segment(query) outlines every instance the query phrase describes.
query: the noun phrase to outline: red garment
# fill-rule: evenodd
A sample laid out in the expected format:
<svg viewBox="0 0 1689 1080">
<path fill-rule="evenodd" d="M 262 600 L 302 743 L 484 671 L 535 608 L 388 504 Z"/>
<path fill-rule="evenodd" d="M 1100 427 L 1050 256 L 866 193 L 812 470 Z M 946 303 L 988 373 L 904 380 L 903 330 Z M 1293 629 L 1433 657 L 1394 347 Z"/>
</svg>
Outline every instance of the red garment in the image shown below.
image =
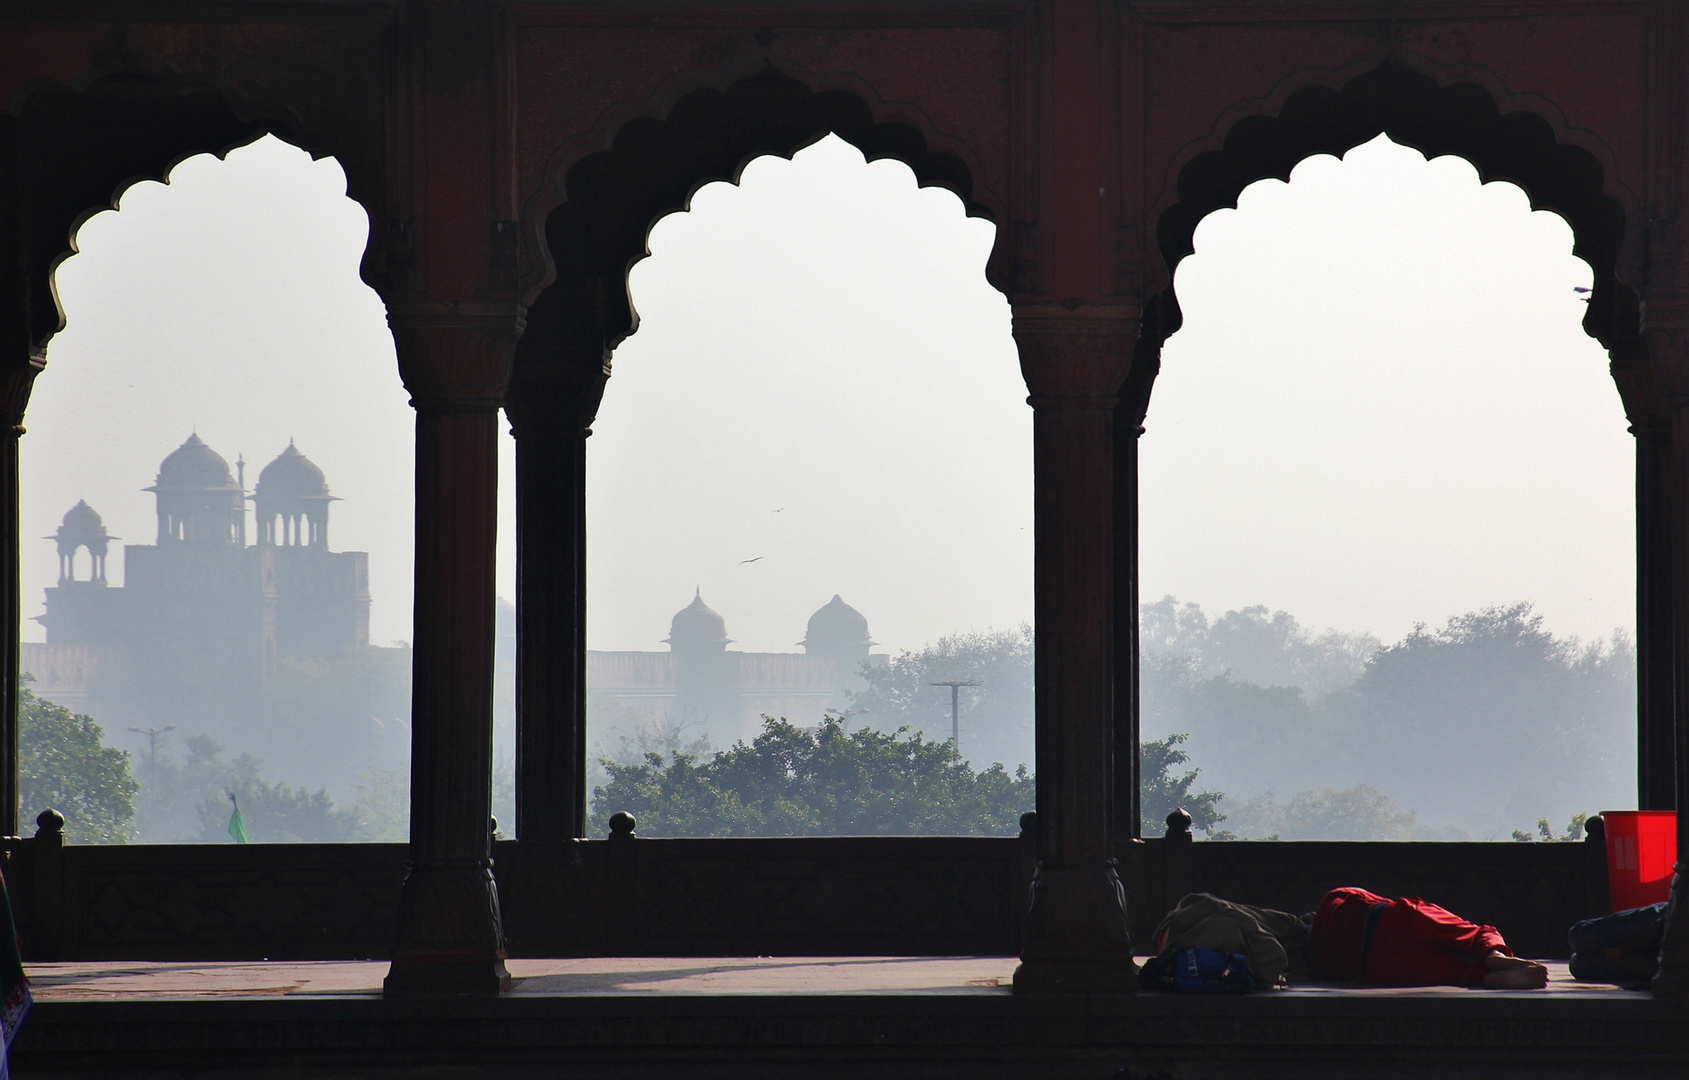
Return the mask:
<svg viewBox="0 0 1689 1080">
<path fill-rule="evenodd" d="M 1485 957 L 1492 951 L 1513 955 L 1494 926 L 1474 924 L 1416 896 L 1390 900 L 1358 888 L 1338 888 L 1325 895 L 1314 917 L 1305 954 L 1315 977 L 1339 981 L 1361 981 L 1381 986 L 1479 985 L 1488 971 Z M 1366 927 L 1372 923 L 1369 941 Z"/>
</svg>

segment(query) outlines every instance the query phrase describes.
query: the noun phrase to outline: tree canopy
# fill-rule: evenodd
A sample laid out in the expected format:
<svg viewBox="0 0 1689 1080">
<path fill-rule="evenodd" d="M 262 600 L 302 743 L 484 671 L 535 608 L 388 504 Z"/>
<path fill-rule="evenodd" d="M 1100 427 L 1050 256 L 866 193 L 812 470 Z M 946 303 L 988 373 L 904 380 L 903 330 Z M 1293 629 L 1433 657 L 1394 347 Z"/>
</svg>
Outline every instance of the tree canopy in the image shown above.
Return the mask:
<svg viewBox="0 0 1689 1080">
<path fill-rule="evenodd" d="M 976 773 L 945 741 L 928 741 L 922 732 L 883 732 L 865 727 L 852 731 L 831 715 L 811 730 L 765 715 L 762 732 L 749 746 L 742 741 L 702 762 L 698 755 L 646 753 L 638 762 L 602 762 L 610 780 L 593 791 L 594 824 L 602 832 L 612 812 L 632 812 L 643 836 L 767 836 L 920 834 L 987 835 L 1013 834 L 1021 813 L 1034 808 L 1033 779 L 1023 766 L 1011 774 L 998 764 Z"/>
<path fill-rule="evenodd" d="M 19 691 L 19 774 L 21 807 L 26 823 L 49 807 L 64 814 L 67 841 L 83 843 L 124 843 L 132 838 L 133 800 L 139 786 L 129 770 L 129 753 L 102 745 L 103 730 L 91 716 L 73 713 L 66 707 L 37 697 L 26 683 Z"/>
<path fill-rule="evenodd" d="M 1162 835 L 1168 815 L 1181 808 L 1191 815 L 1193 828 L 1216 839 L 1232 838 L 1231 832 L 1217 831 L 1217 826 L 1228 817 L 1218 809 L 1224 793 L 1208 791 L 1191 792 L 1200 770 L 1192 769 L 1175 775 L 1174 769 L 1189 762 L 1189 755 L 1177 747 L 1188 738 L 1182 734 L 1173 734 L 1162 740 L 1145 742 L 1140 745 L 1140 834 L 1145 837 Z"/>
<path fill-rule="evenodd" d="M 1528 602 L 1494 607 L 1450 618 L 1440 629 L 1420 625 L 1399 642 L 1368 652 L 1348 683 L 1334 686 L 1320 680 L 1363 644 L 1356 635 L 1310 635 L 1281 612 L 1268 617 L 1261 608 L 1229 613 L 1211 624 L 1197 608 L 1168 599 L 1146 607 L 1141 699 L 1144 732 L 1176 731 L 1190 735 L 1185 748 L 1203 767 L 1206 781 L 1233 793 L 1228 827 L 1246 836 L 1282 835 L 1284 839 L 1499 839 L 1542 816 L 1563 820 L 1577 812 L 1634 804 L 1635 657 L 1627 635 L 1590 643 L 1554 637 Z M 1243 665 L 1221 664 L 1215 628 L 1235 623 L 1232 637 L 1279 644 L 1280 659 L 1256 657 L 1254 673 L 1280 683 L 1249 681 Z M 1273 792 L 1295 793 L 1281 804 Z"/>
<path fill-rule="evenodd" d="M 602 835 L 611 814 L 623 810 L 635 815 L 642 836 L 1014 835 L 1022 813 L 1035 807 L 1035 779 L 1023 764 L 1011 773 L 998 763 L 977 772 L 944 741 L 928 741 L 922 732 L 882 732 L 865 727 L 852 731 L 832 715 L 812 729 L 764 716 L 763 732 L 751 744 L 739 743 L 704 760 L 697 754 L 648 752 L 637 761 L 601 761 L 610 780 L 593 791 L 594 826 Z M 1181 806 L 1191 813 L 1198 829 L 1211 834 L 1224 817 L 1219 811 L 1220 793 L 1191 790 L 1199 772 L 1193 769 L 1174 776 L 1172 769 L 1188 760 L 1177 736 L 1144 746 L 1143 803 L 1146 825 L 1157 836 L 1166 814 Z"/>
</svg>

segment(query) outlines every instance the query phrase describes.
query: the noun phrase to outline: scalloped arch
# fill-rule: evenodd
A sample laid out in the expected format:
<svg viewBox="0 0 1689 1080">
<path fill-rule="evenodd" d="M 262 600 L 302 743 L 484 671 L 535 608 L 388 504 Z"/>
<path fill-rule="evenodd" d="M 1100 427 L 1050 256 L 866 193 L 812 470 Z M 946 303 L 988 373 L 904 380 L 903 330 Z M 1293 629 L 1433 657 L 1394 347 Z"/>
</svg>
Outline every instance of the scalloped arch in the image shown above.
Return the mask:
<svg viewBox="0 0 1689 1080">
<path fill-rule="evenodd" d="M 1287 93 L 1277 114 L 1248 114 L 1226 127 L 1220 147 L 1192 154 L 1177 172 L 1176 200 L 1155 219 L 1156 240 L 1167 274 L 1165 286 L 1146 304 L 1145 343 L 1155 349 L 1182 324 L 1174 277 L 1179 262 L 1192 251 L 1195 228 L 1210 212 L 1234 206 L 1246 186 L 1268 177 L 1287 181 L 1296 164 L 1316 154 L 1340 155 L 1381 133 L 1432 158 L 1452 154 L 1474 165 L 1482 182 L 1507 181 L 1524 189 L 1533 209 L 1551 210 L 1566 219 L 1575 235 L 1573 253 L 1593 267 L 1594 287 L 1583 327 L 1609 350 L 1628 350 L 1639 345 L 1637 294 L 1616 276 L 1626 236 L 1627 213 L 1607 189 L 1609 168 L 1591 150 L 1561 140 L 1549 118 L 1528 109 L 1503 113 L 1491 91 L 1471 81 L 1442 85 L 1428 75 L 1397 64 L 1387 64 L 1348 80 L 1339 88 L 1306 84 Z"/>
<path fill-rule="evenodd" d="M 769 155 L 786 158 L 832 132 L 856 146 L 869 161 L 893 157 L 911 168 L 919 185 L 942 187 L 959 196 L 968 215 L 1000 220 L 1001 208 L 976 195 L 975 170 L 965 149 L 944 145 L 934 149 L 929 131 L 908 109 L 877 111 L 857 88 L 816 88 L 765 63 L 758 70 L 723 87 L 696 88 L 676 98 L 661 118 L 639 114 L 618 123 L 605 148 L 580 156 L 553 180 L 554 200 L 544 214 L 544 252 L 547 269 L 541 284 L 530 288 L 531 308 L 520 354 L 559 350 L 603 354 L 638 328 L 626 285 L 632 266 L 647 255 L 649 231 L 666 215 L 686 210 L 694 193 L 705 184 L 723 180 L 736 183 L 748 162 Z"/>
<path fill-rule="evenodd" d="M 75 233 L 93 215 L 117 208 L 124 193 L 138 182 L 167 182 L 172 169 L 188 158 L 207 153 L 219 158 L 270 133 L 319 159 L 333 153 L 329 147 L 299 135 L 300 125 L 280 107 L 234 101 L 228 93 L 206 82 L 133 66 L 93 72 L 69 85 L 45 80 L 23 86 L 7 105 L 5 116 L 30 166 L 20 178 L 27 220 L 25 241 L 29 331 L 32 347 L 41 348 L 65 325 L 53 280 L 58 265 L 76 252 Z M 378 231 L 370 229 L 361 268 L 380 263 Z"/>
</svg>

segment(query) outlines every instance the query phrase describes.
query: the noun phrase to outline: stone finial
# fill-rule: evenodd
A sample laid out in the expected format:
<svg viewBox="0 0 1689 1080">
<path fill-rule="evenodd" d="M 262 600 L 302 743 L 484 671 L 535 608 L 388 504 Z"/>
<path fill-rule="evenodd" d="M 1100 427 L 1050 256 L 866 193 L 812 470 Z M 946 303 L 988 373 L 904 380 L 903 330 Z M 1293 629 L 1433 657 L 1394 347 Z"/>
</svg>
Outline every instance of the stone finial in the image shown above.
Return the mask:
<svg viewBox="0 0 1689 1080">
<path fill-rule="evenodd" d="M 1170 838 L 1179 837 L 1190 838 L 1193 822 L 1192 816 L 1181 807 L 1168 814 L 1165 820 L 1167 827 L 1166 836 Z"/>
<path fill-rule="evenodd" d="M 1584 824 L 1585 831 L 1584 838 L 1585 842 L 1605 845 L 1604 820 L 1601 814 L 1593 814 L 1587 818 Z"/>
<path fill-rule="evenodd" d="M 609 839 L 613 841 L 618 840 L 628 840 L 636 838 L 636 820 L 633 815 L 624 811 L 618 811 L 609 818 Z"/>
<path fill-rule="evenodd" d="M 1019 821 L 1020 829 L 1023 834 L 1032 835 L 1036 833 L 1038 820 L 1036 811 L 1027 811 L 1020 816 Z"/>
<path fill-rule="evenodd" d="M 66 818 L 54 809 L 49 808 L 42 811 L 36 818 L 37 830 L 36 839 L 49 839 L 56 838 L 62 840 Z"/>
</svg>

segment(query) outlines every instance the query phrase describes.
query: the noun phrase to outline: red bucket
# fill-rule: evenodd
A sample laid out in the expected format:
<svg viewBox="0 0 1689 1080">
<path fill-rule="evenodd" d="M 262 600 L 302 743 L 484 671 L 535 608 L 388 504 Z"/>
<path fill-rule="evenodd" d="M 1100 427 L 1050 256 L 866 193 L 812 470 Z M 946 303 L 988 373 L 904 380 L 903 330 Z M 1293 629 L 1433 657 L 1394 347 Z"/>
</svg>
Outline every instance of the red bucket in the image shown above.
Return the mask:
<svg viewBox="0 0 1689 1080">
<path fill-rule="evenodd" d="M 1672 811 L 1604 811 L 1601 816 L 1604 824 L 1611 904 L 1614 912 L 1667 901 L 1677 852 L 1676 814 Z"/>
</svg>

